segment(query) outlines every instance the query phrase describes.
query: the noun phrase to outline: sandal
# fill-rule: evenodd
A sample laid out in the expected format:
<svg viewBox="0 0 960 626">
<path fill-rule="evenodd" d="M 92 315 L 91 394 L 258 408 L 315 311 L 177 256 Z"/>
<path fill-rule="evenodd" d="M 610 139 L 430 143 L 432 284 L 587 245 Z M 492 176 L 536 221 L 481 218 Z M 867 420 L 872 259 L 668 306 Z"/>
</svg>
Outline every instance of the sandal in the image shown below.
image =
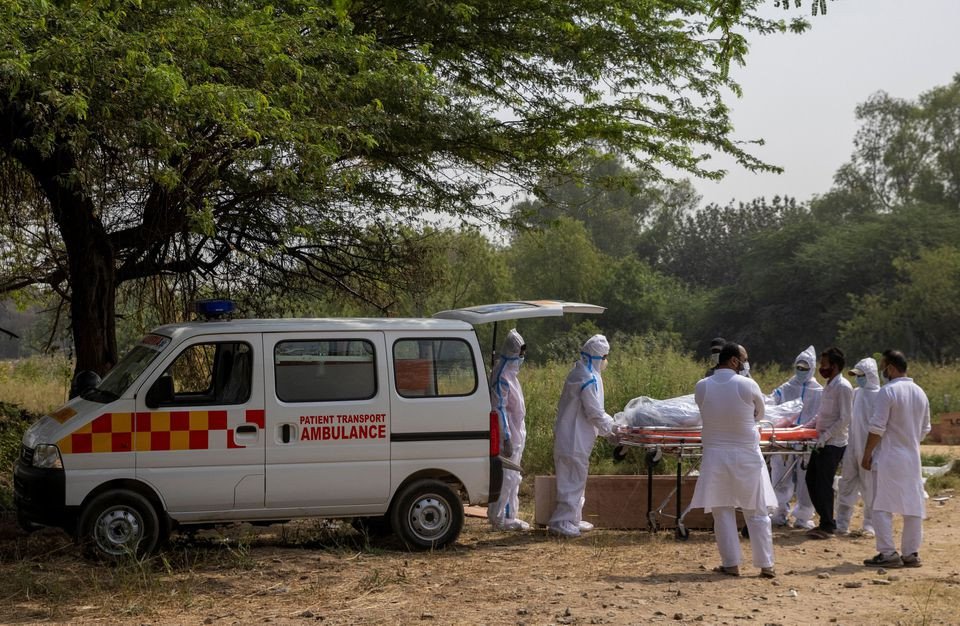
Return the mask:
<svg viewBox="0 0 960 626">
<path fill-rule="evenodd" d="M 738 566 L 725 567 L 721 565 L 713 568 L 713 572 L 722 574 L 730 576 L 738 577 L 740 574 Z"/>
<path fill-rule="evenodd" d="M 760 577 L 771 579 L 776 577 L 775 571 L 773 567 L 766 567 L 760 569 Z"/>
</svg>

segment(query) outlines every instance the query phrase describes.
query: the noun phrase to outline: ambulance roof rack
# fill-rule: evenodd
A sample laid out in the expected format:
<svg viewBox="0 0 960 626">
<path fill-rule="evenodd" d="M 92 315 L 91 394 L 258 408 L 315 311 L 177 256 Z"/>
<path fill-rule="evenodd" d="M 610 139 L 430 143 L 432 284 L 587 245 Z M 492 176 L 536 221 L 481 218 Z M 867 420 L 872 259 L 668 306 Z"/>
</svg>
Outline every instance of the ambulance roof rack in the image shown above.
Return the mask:
<svg viewBox="0 0 960 626">
<path fill-rule="evenodd" d="M 228 299 L 206 299 L 204 300 L 199 300 L 194 303 L 194 308 L 197 315 L 206 321 L 227 318 L 235 311 L 235 306 L 234 302 Z"/>
</svg>

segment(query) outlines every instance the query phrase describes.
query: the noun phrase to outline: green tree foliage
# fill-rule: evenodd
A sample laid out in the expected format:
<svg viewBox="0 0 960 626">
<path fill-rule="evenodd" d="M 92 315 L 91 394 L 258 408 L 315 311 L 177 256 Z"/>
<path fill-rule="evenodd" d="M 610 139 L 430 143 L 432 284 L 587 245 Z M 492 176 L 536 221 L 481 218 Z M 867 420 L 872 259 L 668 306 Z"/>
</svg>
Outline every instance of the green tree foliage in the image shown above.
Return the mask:
<svg viewBox="0 0 960 626">
<path fill-rule="evenodd" d="M 79 367 L 102 371 L 116 360 L 115 320 L 117 286 L 155 276 L 188 276 L 215 289 L 246 277 L 246 289 L 306 285 L 317 291 L 337 289 L 384 309 L 394 300 L 381 269 L 416 262 L 416 256 L 396 246 L 397 224 L 414 225 L 425 212 L 494 221 L 500 217 L 490 199 L 491 185 L 503 183 L 534 190 L 539 179 L 576 175 L 575 164 L 602 145 L 652 175 L 661 164 L 708 177 L 722 174 L 703 165 L 710 152 L 724 152 L 749 169 L 772 169 L 749 155 L 734 138 L 723 94 L 739 90 L 728 74 L 729 64 L 743 62 L 748 35 L 787 29 L 785 22 L 761 19 L 754 12 L 763 0 L 616 1 L 544 0 L 445 2 L 346 0 L 329 3 L 303 0 L 217 2 L 202 0 L 10 0 L 0 6 L 0 162 L 5 187 L 1 203 L 8 222 L 1 241 L 0 292 L 41 284 L 68 298 Z M 800 31 L 805 23 L 794 18 L 789 27 Z"/>
<path fill-rule="evenodd" d="M 854 298 L 854 313 L 849 320 L 841 323 L 840 340 L 862 351 L 876 351 L 878 346 L 897 345 L 910 354 L 935 363 L 954 362 L 960 355 L 960 310 L 957 305 L 960 300 L 960 249 L 952 245 L 922 250 L 916 258 L 898 257 L 893 264 L 899 275 L 897 282 L 882 291 Z"/>
<path fill-rule="evenodd" d="M 862 125 L 854 140 L 854 152 L 851 161 L 837 173 L 838 184 L 851 192 L 866 195 L 875 210 L 891 210 L 910 203 L 924 203 L 960 209 L 960 73 L 950 84 L 936 87 L 922 94 L 916 102 L 894 98 L 880 91 L 858 107 L 856 113 Z"/>
</svg>

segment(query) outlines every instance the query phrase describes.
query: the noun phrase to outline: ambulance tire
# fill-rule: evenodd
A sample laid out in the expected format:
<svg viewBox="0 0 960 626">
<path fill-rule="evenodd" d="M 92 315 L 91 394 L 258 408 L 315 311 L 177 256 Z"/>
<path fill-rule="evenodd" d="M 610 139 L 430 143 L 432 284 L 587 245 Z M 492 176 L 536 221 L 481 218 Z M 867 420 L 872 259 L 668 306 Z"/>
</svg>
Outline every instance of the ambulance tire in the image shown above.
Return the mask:
<svg viewBox="0 0 960 626">
<path fill-rule="evenodd" d="M 99 560 L 119 560 L 133 556 L 142 557 L 150 554 L 157 548 L 161 538 L 160 522 L 155 508 L 145 497 L 132 491 L 117 490 L 103 493 L 97 496 L 85 507 L 80 520 L 80 537 L 86 556 Z"/>
<path fill-rule="evenodd" d="M 390 512 L 391 524 L 395 532 L 409 550 L 429 550 L 442 548 L 456 540 L 462 529 L 464 521 L 463 505 L 458 495 L 445 483 L 432 479 L 425 479 L 412 482 L 399 493 L 395 500 Z"/>
</svg>

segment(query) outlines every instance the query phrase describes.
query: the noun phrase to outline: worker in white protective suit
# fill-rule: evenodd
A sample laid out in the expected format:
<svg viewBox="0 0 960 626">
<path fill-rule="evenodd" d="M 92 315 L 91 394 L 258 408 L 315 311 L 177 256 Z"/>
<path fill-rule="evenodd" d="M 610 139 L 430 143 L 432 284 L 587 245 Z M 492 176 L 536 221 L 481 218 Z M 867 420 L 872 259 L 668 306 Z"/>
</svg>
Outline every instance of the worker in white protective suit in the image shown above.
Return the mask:
<svg viewBox="0 0 960 626">
<path fill-rule="evenodd" d="M 555 427 L 554 457 L 556 478 L 556 508 L 549 522 L 550 531 L 566 537 L 577 537 L 584 531 L 592 530 L 593 525 L 581 518 L 590 455 L 597 436 L 613 437 L 614 419 L 605 412 L 602 372 L 606 368 L 609 345 L 605 337 L 598 334 L 590 338 L 582 347 L 580 357 L 566 378 L 559 403 Z"/>
<path fill-rule="evenodd" d="M 695 387 L 695 399 L 702 417 L 702 461 L 690 508 L 702 508 L 713 515 L 715 538 L 721 558 L 721 565 L 713 571 L 739 577 L 742 556 L 737 528 L 736 509 L 741 508 L 749 533 L 754 566 L 760 568 L 762 577 L 775 577 L 771 522 L 769 512 L 778 505 L 759 445 L 759 435 L 756 425 L 765 415 L 764 397 L 756 382 L 740 374 L 748 358 L 747 351 L 736 343 L 726 343 L 720 352 L 719 364 L 713 375 L 700 380 Z"/>
<path fill-rule="evenodd" d="M 502 455 L 518 467 L 521 463 L 526 437 L 524 395 L 517 376 L 524 359 L 526 346 L 520 334 L 513 328 L 504 339 L 491 372 L 490 381 L 491 402 L 500 419 Z M 499 498 L 488 505 L 488 518 L 494 530 L 530 530 L 530 525 L 518 517 L 519 507 L 518 497 L 522 474 L 514 470 L 504 468 L 502 485 Z"/>
<path fill-rule="evenodd" d="M 771 478 L 779 505 L 772 522 L 778 526 L 786 526 L 790 514 L 794 516 L 793 527 L 811 529 L 816 525 L 812 520 L 814 509 L 806 485 L 806 464 L 809 459 L 805 456 L 798 461 L 796 457 L 785 455 L 774 455 L 770 461 Z M 794 363 L 794 376 L 774 390 L 771 395 L 774 404 L 779 405 L 785 402 L 800 399 L 802 403 L 802 410 L 794 421 L 776 423 L 776 427 L 788 427 L 808 424 L 818 413 L 824 388 L 814 377 L 814 367 L 817 362 L 817 354 L 815 348 L 811 345 L 797 356 Z M 791 511 L 789 504 L 795 493 L 797 502 Z"/>
<path fill-rule="evenodd" d="M 869 421 L 869 432 L 860 466 L 871 471 L 874 480 L 873 517 L 878 555 L 863 562 L 867 567 L 921 567 L 919 552 L 923 538 L 922 521 L 926 514 L 924 491 L 921 475 L 920 444 L 931 428 L 929 402 L 925 392 L 906 375 L 908 361 L 900 351 L 888 350 L 883 353 L 879 368 L 882 377 L 889 380 L 879 391 L 874 412 Z M 893 516 L 896 512 L 903 516 L 903 523 L 900 554 L 896 550 L 893 533 Z"/>
<path fill-rule="evenodd" d="M 843 457 L 837 497 L 837 534 L 848 535 L 851 518 L 858 498 L 862 496 L 864 507 L 862 533 L 872 537 L 875 533 L 872 521 L 873 484 L 871 473 L 860 466 L 868 434 L 869 420 L 873 414 L 880 388 L 880 384 L 876 360 L 869 357 L 859 361 L 848 373 L 855 378 L 857 388 L 854 393 L 853 407 L 847 449 Z"/>
</svg>

